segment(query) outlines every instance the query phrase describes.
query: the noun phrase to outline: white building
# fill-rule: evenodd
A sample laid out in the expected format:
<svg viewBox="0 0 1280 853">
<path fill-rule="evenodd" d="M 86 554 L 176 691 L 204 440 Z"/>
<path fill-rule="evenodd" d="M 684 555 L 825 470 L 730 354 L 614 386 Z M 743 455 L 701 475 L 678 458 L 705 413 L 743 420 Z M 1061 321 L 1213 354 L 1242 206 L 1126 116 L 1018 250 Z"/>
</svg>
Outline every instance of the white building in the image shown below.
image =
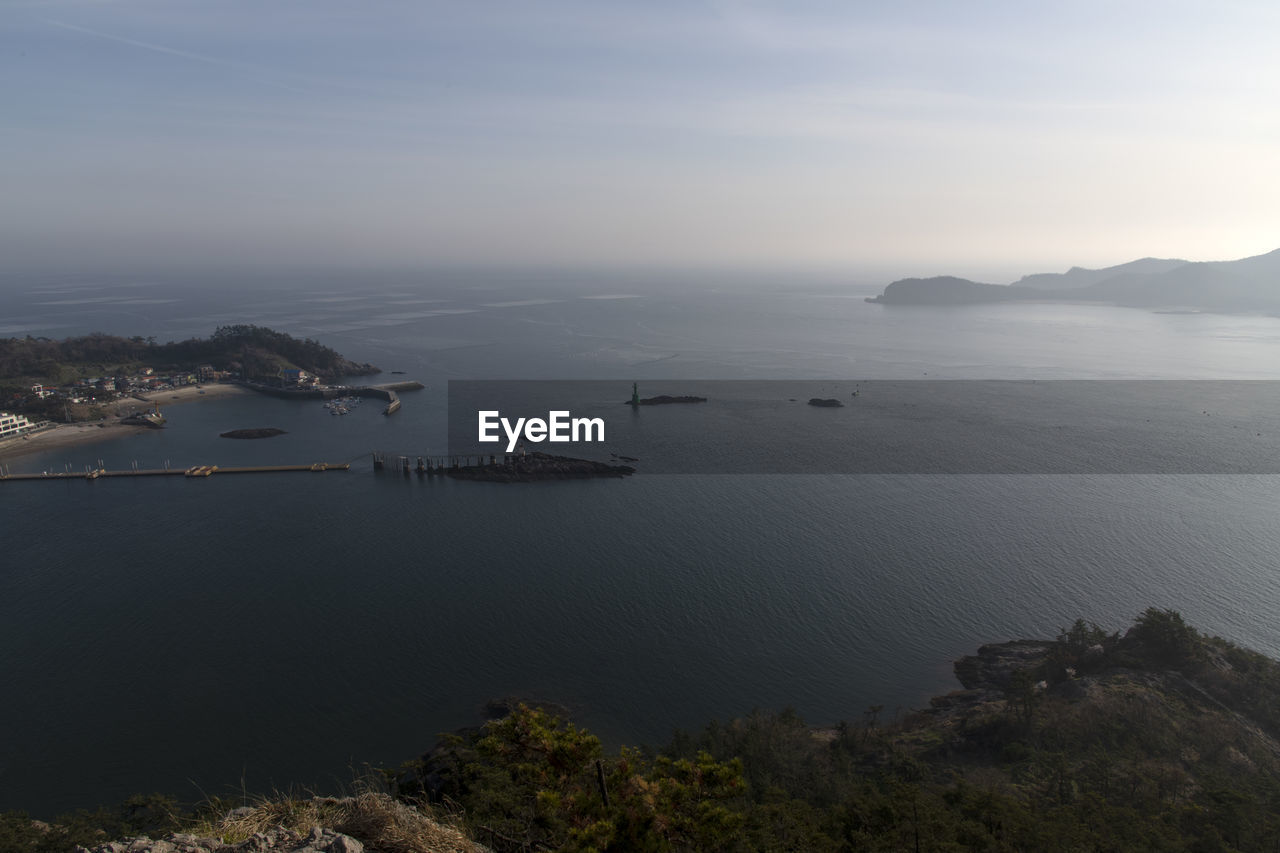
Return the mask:
<svg viewBox="0 0 1280 853">
<path fill-rule="evenodd" d="M 0 438 L 4 438 L 17 435 L 30 429 L 35 425 L 24 416 L 0 412 Z"/>
</svg>

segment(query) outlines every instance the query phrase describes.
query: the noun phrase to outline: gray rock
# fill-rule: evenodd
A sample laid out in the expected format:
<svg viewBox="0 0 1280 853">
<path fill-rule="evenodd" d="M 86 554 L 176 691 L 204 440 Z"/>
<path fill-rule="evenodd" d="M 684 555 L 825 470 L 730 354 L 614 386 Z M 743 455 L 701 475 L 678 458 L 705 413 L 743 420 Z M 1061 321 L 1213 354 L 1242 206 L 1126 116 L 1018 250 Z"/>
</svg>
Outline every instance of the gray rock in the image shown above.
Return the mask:
<svg viewBox="0 0 1280 853">
<path fill-rule="evenodd" d="M 235 849 L 249 853 L 256 851 L 260 851 L 268 849 L 268 844 L 265 836 L 261 833 L 255 833 L 239 845 Z"/>
<path fill-rule="evenodd" d="M 364 853 L 364 848 L 362 843 L 356 839 L 346 835 L 340 834 L 325 848 L 326 853 Z"/>
<path fill-rule="evenodd" d="M 967 656 L 955 662 L 954 669 L 957 678 L 966 689 L 996 690 L 1002 692 L 1008 688 L 1013 674 L 1018 671 L 1035 667 L 1044 662 L 1055 644 L 1049 641 L 1017 640 L 1000 644 L 991 644 L 980 647 L 976 656 Z"/>
<path fill-rule="evenodd" d="M 1072 679 L 1060 683 L 1054 686 L 1052 694 L 1071 701 L 1078 701 L 1089 697 L 1089 688 L 1092 682 L 1090 679 Z"/>
</svg>

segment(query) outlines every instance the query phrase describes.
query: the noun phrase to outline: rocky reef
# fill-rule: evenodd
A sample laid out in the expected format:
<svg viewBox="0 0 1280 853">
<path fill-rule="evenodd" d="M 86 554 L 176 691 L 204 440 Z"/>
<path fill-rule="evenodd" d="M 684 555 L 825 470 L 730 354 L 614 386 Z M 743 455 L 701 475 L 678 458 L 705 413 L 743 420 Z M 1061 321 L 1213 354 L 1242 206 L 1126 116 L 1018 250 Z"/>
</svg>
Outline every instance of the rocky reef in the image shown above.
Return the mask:
<svg viewBox="0 0 1280 853">
<path fill-rule="evenodd" d="M 280 435 L 287 434 L 287 431 L 276 428 L 254 428 L 252 429 L 238 429 L 220 433 L 220 437 L 234 439 L 260 439 L 274 437 Z"/>
</svg>

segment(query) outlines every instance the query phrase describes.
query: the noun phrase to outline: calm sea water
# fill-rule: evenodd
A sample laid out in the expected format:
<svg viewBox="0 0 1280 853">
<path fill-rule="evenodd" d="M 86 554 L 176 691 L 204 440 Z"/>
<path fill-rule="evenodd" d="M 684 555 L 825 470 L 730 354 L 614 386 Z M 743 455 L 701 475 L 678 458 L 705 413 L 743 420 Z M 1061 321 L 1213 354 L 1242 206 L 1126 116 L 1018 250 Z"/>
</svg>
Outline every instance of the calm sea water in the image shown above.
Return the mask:
<svg viewBox="0 0 1280 853">
<path fill-rule="evenodd" d="M 1177 608 L 1202 629 L 1280 655 L 1279 478 L 1267 475 L 719 474 L 504 486 L 375 475 L 366 456 L 372 449 L 429 450 L 442 441 L 448 378 L 637 379 L 658 394 L 661 380 L 1152 379 L 1276 379 L 1280 369 L 1280 319 L 1160 314 L 1093 306 L 1016 305 L 940 310 L 869 305 L 835 281 L 430 274 L 273 277 L 14 278 L 0 285 L 0 334 L 61 336 L 96 330 L 169 339 L 208 334 L 220 323 L 251 322 L 305 335 L 429 385 L 388 419 L 371 400 L 347 417 L 329 417 L 319 405 L 245 396 L 170 407 L 168 429 L 12 461 L 14 471 L 77 468 L 100 459 L 109 467 L 355 460 L 350 473 L 2 485 L 4 559 L 0 574 L 0 674 L 9 696 L 0 708 L 0 807 L 47 812 L 159 789 L 183 796 L 350 782 L 353 766 L 398 763 L 429 747 L 439 732 L 474 722 L 485 700 L 512 695 L 557 702 L 611 743 L 661 742 L 672 730 L 759 709 L 793 706 L 815 724 L 855 718 L 871 703 L 907 709 L 955 686 L 949 662 L 986 641 L 1051 634 L 1080 615 L 1119 630 L 1147 605 Z M 1269 407 L 1230 413 L 1268 445 L 1280 435 Z M 227 428 L 278 426 L 289 434 L 264 442 L 217 439 Z"/>
</svg>

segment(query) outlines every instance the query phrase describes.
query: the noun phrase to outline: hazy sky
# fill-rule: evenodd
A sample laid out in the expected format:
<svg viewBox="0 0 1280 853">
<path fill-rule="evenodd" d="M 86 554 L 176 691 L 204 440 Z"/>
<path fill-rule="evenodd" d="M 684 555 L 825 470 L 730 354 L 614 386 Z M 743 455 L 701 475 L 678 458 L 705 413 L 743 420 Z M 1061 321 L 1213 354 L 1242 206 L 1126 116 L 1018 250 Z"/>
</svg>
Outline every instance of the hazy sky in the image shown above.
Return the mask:
<svg viewBox="0 0 1280 853">
<path fill-rule="evenodd" d="M 1280 248 L 1280 8 L 1272 3 L 799 2 L 540 0 L 441 3 L 410 0 L 5 0 L 0 27 L 0 255 L 10 267 L 249 263 L 767 265 L 890 270 L 900 275 L 948 272 L 1006 282 L 1025 272 L 1114 264 L 1145 255 L 1207 260 L 1236 258 Z"/>
</svg>

